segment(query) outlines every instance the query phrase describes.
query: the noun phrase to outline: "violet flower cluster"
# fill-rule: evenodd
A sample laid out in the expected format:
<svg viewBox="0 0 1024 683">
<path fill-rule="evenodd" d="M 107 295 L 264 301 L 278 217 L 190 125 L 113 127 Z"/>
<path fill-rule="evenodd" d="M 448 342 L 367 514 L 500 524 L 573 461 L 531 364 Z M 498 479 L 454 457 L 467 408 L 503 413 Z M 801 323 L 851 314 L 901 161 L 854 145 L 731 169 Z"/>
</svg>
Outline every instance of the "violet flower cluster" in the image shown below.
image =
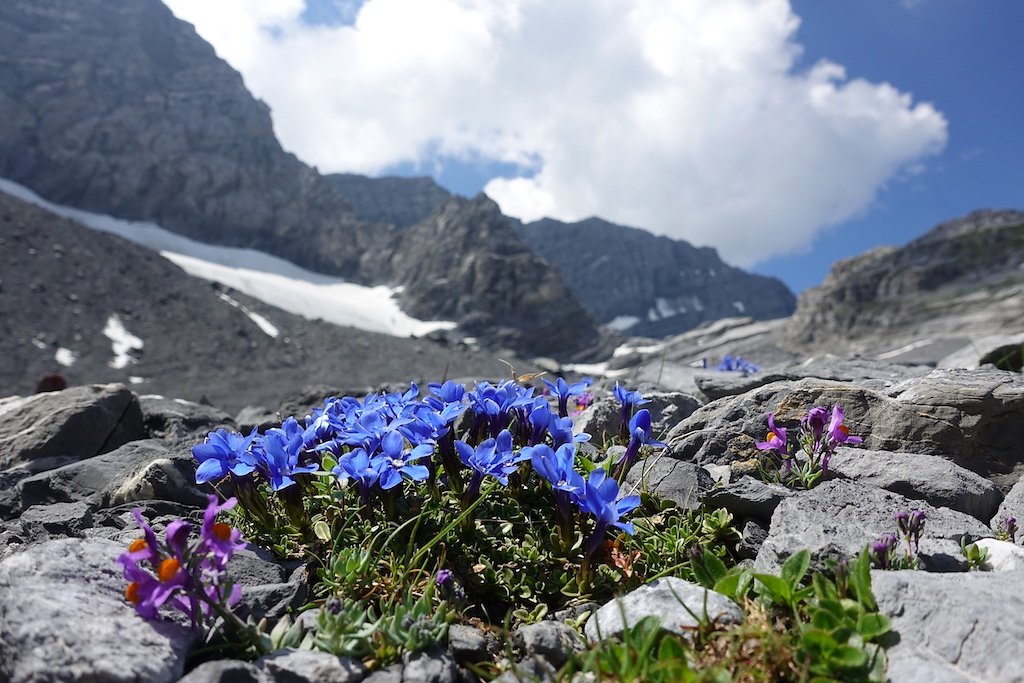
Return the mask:
<svg viewBox="0 0 1024 683">
<path fill-rule="evenodd" d="M 777 462 L 773 462 L 775 471 L 767 473 L 769 477 L 782 483 L 811 488 L 828 470 L 830 461 L 839 445 L 854 445 L 862 443 L 862 437 L 850 435 L 849 429 L 844 423 L 845 415 L 840 405 L 834 405 L 830 413 L 825 407 L 813 407 L 801 420 L 800 431 L 796 439 L 796 448 L 790 441 L 787 429 L 776 424 L 774 414 L 770 413 L 767 418 L 769 428 L 764 440 L 756 443 L 758 450 L 774 452 Z"/>
<path fill-rule="evenodd" d="M 226 576 L 226 567 L 233 554 L 246 546 L 238 530 L 223 522 L 215 522 L 218 514 L 233 507 L 237 501 L 233 498 L 218 506 L 216 496 L 210 496 L 197 537 L 192 537 L 193 525 L 183 519 L 168 523 L 162 543 L 137 507 L 133 513 L 143 535 L 130 544 L 128 550 L 118 558 L 128 582 L 124 595 L 135 607 L 138 614 L 147 619 L 157 619 L 160 609 L 166 605 L 176 608 L 189 617 L 194 628 L 203 629 L 212 615 L 228 618 L 231 609 L 241 598 L 241 586 L 233 583 Z"/>
<path fill-rule="evenodd" d="M 881 569 L 901 569 L 916 568 L 920 539 L 926 524 L 926 513 L 918 509 L 907 511 L 898 511 L 893 515 L 900 535 L 890 532 L 884 534 L 869 546 L 870 556 L 875 567 Z M 905 548 L 902 557 L 897 552 L 901 536 L 905 544 Z"/>
<path fill-rule="evenodd" d="M 1016 517 L 1011 514 L 1007 514 L 1002 520 L 996 530 L 997 538 L 1014 543 L 1017 533 L 1019 529 Z"/>
</svg>

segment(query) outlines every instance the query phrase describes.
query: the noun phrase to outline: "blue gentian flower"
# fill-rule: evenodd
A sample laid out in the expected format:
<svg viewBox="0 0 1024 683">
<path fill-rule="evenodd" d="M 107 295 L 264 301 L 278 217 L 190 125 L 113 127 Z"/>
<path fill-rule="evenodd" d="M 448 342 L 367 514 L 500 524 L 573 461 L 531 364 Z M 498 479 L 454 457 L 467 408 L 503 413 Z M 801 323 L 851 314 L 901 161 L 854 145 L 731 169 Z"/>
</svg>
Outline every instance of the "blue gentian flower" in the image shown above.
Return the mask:
<svg viewBox="0 0 1024 683">
<path fill-rule="evenodd" d="M 572 443 L 567 443 L 555 450 L 544 444 L 522 449 L 521 453 L 528 456 L 535 471 L 542 477 L 549 482 L 554 490 L 564 492 L 573 497 L 583 494 L 585 483 L 582 477 L 574 470 L 575 448 Z"/>
<path fill-rule="evenodd" d="M 619 436 L 622 441 L 626 441 L 630 436 L 630 432 L 629 423 L 636 408 L 649 402 L 642 394 L 636 391 L 630 391 L 616 383 L 613 392 L 614 396 L 621 403 L 620 424 Z"/>
<path fill-rule="evenodd" d="M 666 444 L 655 439 L 651 436 L 652 426 L 652 421 L 650 413 L 647 409 L 640 409 L 629 421 L 629 429 L 630 439 L 625 452 L 617 465 L 616 479 L 622 481 L 629 469 L 637 459 L 641 447 L 646 445 L 657 448 L 667 448 Z"/>
<path fill-rule="evenodd" d="M 544 379 L 544 383 L 558 399 L 558 406 L 559 416 L 563 418 L 568 417 L 568 410 L 567 406 L 569 397 L 582 394 L 593 381 L 589 378 L 585 378 L 579 382 L 569 385 L 564 378 L 559 377 L 554 383 Z"/>
<path fill-rule="evenodd" d="M 349 479 L 353 480 L 356 484 L 363 502 L 368 502 L 370 491 L 379 479 L 380 474 L 378 469 L 371 461 L 365 449 L 356 448 L 341 456 L 336 466 L 332 469 L 332 473 L 336 475 L 342 481 Z"/>
<path fill-rule="evenodd" d="M 405 450 L 405 438 L 399 431 L 388 431 L 381 440 L 381 453 L 374 458 L 380 474 L 379 480 L 381 488 L 387 490 L 400 484 L 404 475 L 415 481 L 422 481 L 430 475 L 427 466 L 412 463 L 433 453 L 433 445 L 424 444 L 417 446 L 410 450 Z"/>
<path fill-rule="evenodd" d="M 290 438 L 284 429 L 270 429 L 260 441 L 254 452 L 258 470 L 266 477 L 274 491 L 279 491 L 294 484 L 293 475 L 313 472 L 320 468 L 316 463 L 304 466 L 298 464 L 299 456 L 303 449 L 302 433 L 294 433 Z"/>
<path fill-rule="evenodd" d="M 455 445 L 460 458 L 465 465 L 474 471 L 474 477 L 492 476 L 497 479 L 503 486 L 508 484 L 507 476 L 516 470 L 518 463 L 528 458 L 529 454 L 523 455 L 521 451 L 518 455 L 513 451 L 513 442 L 511 433 L 507 430 L 502 430 L 496 438 L 488 439 L 481 443 L 474 449 L 466 443 L 460 440 L 455 441 Z"/>
<path fill-rule="evenodd" d="M 617 501 L 619 490 L 617 482 L 607 476 L 603 467 L 594 470 L 586 481 L 583 497 L 577 501 L 581 510 L 593 516 L 596 522 L 594 536 L 600 539 L 608 527 L 613 526 L 618 527 L 631 536 L 636 532 L 632 522 L 622 522 L 620 518 L 640 505 L 640 496 L 632 495 Z"/>
<path fill-rule="evenodd" d="M 249 450 L 258 433 L 255 427 L 247 437 L 240 434 L 221 429 L 209 433 L 204 443 L 192 447 L 192 454 L 199 463 L 196 473 L 196 483 L 220 480 L 230 472 L 237 476 L 245 476 L 255 470 L 255 461 Z"/>
<path fill-rule="evenodd" d="M 568 443 L 587 442 L 592 436 L 584 432 L 574 435 L 572 418 L 568 417 L 561 417 L 553 419 L 549 427 L 549 433 L 551 434 L 554 446 L 556 448 Z"/>
</svg>

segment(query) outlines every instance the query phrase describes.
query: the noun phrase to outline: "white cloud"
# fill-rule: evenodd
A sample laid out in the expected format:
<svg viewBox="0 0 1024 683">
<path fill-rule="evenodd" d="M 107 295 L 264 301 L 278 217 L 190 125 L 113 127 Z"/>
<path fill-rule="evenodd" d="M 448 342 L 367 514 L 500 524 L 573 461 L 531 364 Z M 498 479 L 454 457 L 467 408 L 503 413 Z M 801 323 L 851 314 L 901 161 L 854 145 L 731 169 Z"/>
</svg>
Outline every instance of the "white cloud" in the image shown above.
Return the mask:
<svg viewBox="0 0 1024 683">
<path fill-rule="evenodd" d="M 493 179 L 485 189 L 508 213 L 528 220 L 546 215 L 571 221 L 593 215 L 718 248 L 728 260 L 742 265 L 806 247 L 820 230 L 863 211 L 886 180 L 944 147 L 948 124 L 937 110 L 888 85 L 847 78 L 842 67 L 826 61 L 798 72 L 797 18 L 786 0 L 368 0 L 350 26 L 310 26 L 300 21 L 303 0 L 164 0 L 178 16 L 192 22 L 226 60 L 241 71 L 251 91 L 271 105 L 276 130 L 284 146 L 321 170 L 373 173 L 402 161 L 429 165 L 440 155 L 518 163 L 534 172 L 532 177 Z"/>
</svg>

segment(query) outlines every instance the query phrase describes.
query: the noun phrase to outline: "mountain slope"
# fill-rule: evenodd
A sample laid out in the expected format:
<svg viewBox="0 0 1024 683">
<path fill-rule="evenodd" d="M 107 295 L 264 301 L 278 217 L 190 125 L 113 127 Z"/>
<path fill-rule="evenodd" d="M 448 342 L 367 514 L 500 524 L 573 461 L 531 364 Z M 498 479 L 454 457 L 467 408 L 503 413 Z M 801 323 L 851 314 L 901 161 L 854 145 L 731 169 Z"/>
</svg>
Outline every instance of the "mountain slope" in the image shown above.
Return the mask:
<svg viewBox="0 0 1024 683">
<path fill-rule="evenodd" d="M 114 236 L 95 232 L 0 192 L 0 383 L 6 394 L 31 392 L 42 375 L 56 371 L 74 383 L 142 380 L 132 387 L 140 393 L 155 393 L 197 400 L 204 395 L 217 406 L 233 411 L 250 404 L 276 405 L 310 385 L 328 384 L 360 391 L 371 385 L 440 379 L 444 376 L 502 376 L 507 370 L 490 354 L 310 321 L 189 275 L 157 253 Z"/>
<path fill-rule="evenodd" d="M 999 334 L 1022 327 L 1024 304 L 1024 212 L 982 210 L 940 225 L 901 248 L 883 247 L 835 264 L 822 285 L 802 293 L 796 311 L 786 329 L 786 337 L 794 344 L 806 346 L 824 345 L 831 349 L 858 347 L 858 343 L 883 338 L 895 339 L 901 336 L 920 339 L 934 335 Z"/>
<path fill-rule="evenodd" d="M 676 334 L 693 328 L 705 321 L 738 316 L 768 319 L 785 317 L 793 311 L 795 298 L 785 285 L 776 279 L 750 274 L 723 263 L 713 248 L 697 248 L 685 242 L 592 218 L 571 225 L 548 218 L 520 226 L 519 233 L 534 250 L 561 270 L 573 292 L 600 321 L 636 335 L 658 337 Z"/>
<path fill-rule="evenodd" d="M 407 261 L 387 251 L 406 248 L 392 225 L 357 220 L 337 180 L 331 181 L 282 150 L 273 133 L 269 110 L 246 91 L 240 75 L 216 56 L 190 25 L 175 18 L 159 0 L 6 0 L 0 4 L 0 175 L 30 188 L 48 200 L 122 218 L 149 221 L 204 242 L 252 248 L 283 257 L 305 268 L 370 284 L 402 284 L 409 276 L 387 266 Z M 467 322 L 484 343 L 496 342 L 526 354 L 572 355 L 590 346 L 598 332 L 593 322 L 580 326 L 578 335 L 537 336 L 534 329 L 518 331 L 516 324 L 548 316 L 581 323 L 579 305 L 559 287 L 515 279 L 499 319 L 478 290 L 451 289 L 417 301 L 417 316 L 437 320 L 457 300 L 458 322 Z M 501 258 L 490 241 L 469 230 L 459 237 L 460 268 Z M 524 249 L 518 260 L 527 272 L 543 273 L 545 264 Z M 423 207 L 408 206 L 383 217 L 400 224 Z M 432 228 L 437 252 L 446 251 L 444 230 Z M 498 336 L 478 322 L 483 318 L 502 328 Z M 447 281 L 447 273 L 438 271 L 428 277 L 433 283 Z M 550 290 L 558 299 L 537 295 Z M 360 202 L 358 190 L 346 186 Z"/>
</svg>

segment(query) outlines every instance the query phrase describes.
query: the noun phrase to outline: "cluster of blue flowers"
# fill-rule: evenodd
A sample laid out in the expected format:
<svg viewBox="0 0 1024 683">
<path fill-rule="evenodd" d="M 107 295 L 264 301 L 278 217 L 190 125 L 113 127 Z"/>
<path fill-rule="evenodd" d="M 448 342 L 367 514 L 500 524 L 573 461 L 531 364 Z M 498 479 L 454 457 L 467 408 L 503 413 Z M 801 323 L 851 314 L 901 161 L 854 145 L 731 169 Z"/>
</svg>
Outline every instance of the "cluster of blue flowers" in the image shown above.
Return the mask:
<svg viewBox="0 0 1024 683">
<path fill-rule="evenodd" d="M 759 366 L 738 355 L 734 357 L 726 354 L 716 368 L 717 371 L 728 372 L 739 372 L 744 376 L 756 373 L 760 370 Z"/>
<path fill-rule="evenodd" d="M 613 526 L 633 534 L 633 525 L 620 520 L 640 503 L 636 495 L 619 499 L 619 484 L 643 446 L 664 447 L 651 436 L 651 417 L 640 394 L 616 386 L 615 395 L 622 405 L 622 433 L 628 440 L 626 451 L 611 471 L 596 467 L 585 480 L 576 465 L 576 445 L 591 438 L 586 434 L 574 434 L 568 411 L 569 398 L 585 393 L 590 380 L 570 384 L 562 379 L 545 383 L 556 407 L 544 396 L 534 396 L 534 389 L 510 380 L 499 383 L 479 382 L 472 391 L 460 383 L 429 384 L 429 393 L 422 398 L 415 383 L 407 392 L 370 394 L 362 399 L 329 397 L 301 423 L 293 417 L 262 435 L 255 430 L 247 436 L 222 430 L 210 433 L 205 442 L 192 448 L 198 463 L 196 481 L 202 483 L 231 476 L 245 508 L 253 482 L 259 480 L 286 497 L 301 489 L 302 475 L 329 476 L 324 467 L 343 484 L 354 485 L 363 503 L 368 505 L 377 491 L 392 491 L 405 481 L 422 482 L 436 490 L 443 487 L 457 492 L 465 506 L 478 498 L 482 481 L 489 476 L 505 486 L 517 471 L 529 476 L 527 463 L 553 490 L 559 522 L 570 530 L 575 509 L 595 518 L 593 537 L 599 539 Z"/>
<path fill-rule="evenodd" d="M 199 463 L 195 480 L 202 482 L 231 478 L 246 509 L 255 482 L 260 480 L 287 499 L 300 492 L 305 475 L 334 476 L 342 483 L 355 486 L 361 502 L 369 506 L 376 492 L 387 492 L 405 481 L 422 482 L 434 488 L 454 489 L 466 506 L 479 498 L 481 482 L 489 476 L 506 486 L 514 474 L 522 484 L 532 470 L 551 486 L 560 531 L 566 541 L 573 534 L 575 514 L 582 513 L 594 518 L 590 551 L 595 551 L 608 528 L 615 527 L 633 535 L 633 524 L 622 519 L 640 504 L 639 496 L 620 497 L 618 486 L 644 446 L 665 447 L 651 436 L 651 413 L 638 407 L 647 401 L 639 393 L 616 386 L 613 393 L 622 406 L 622 433 L 627 452 L 609 468 L 597 467 L 585 478 L 577 461 L 577 444 L 590 439 L 587 433 L 574 434 L 568 412 L 569 398 L 586 393 L 590 380 L 570 384 L 561 379 L 546 383 L 551 398 L 535 394 L 535 389 L 510 380 L 495 385 L 481 381 L 472 389 L 453 381 L 431 385 L 424 398 L 415 384 L 405 393 L 375 393 L 360 399 L 349 396 L 328 398 L 300 423 L 294 417 L 260 435 L 255 429 L 247 436 L 218 429 L 192 450 Z"/>
</svg>

